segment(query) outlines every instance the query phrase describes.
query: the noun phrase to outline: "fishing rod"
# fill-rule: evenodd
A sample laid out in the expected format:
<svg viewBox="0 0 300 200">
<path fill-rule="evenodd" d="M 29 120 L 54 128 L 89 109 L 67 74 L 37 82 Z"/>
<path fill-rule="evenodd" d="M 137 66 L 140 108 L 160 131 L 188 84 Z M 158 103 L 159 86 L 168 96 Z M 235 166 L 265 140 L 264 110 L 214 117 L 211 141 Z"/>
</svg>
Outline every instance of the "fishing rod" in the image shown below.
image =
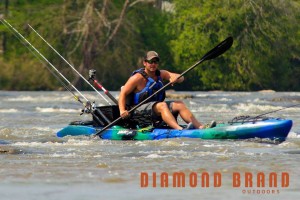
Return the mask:
<svg viewBox="0 0 300 200">
<path fill-rule="evenodd" d="M 8 22 L 4 19 L 1 19 L 1 21 L 8 29 L 12 31 L 17 38 L 36 56 L 40 61 L 43 61 L 39 58 L 41 57 L 60 75 L 69 85 L 70 86 L 74 88 L 87 102 L 88 100 L 75 86 L 71 84 L 65 76 L 58 71 L 56 67 L 41 54 L 26 38 L 22 35 Z M 64 85 L 62 86 L 66 86 L 60 78 L 50 69 L 49 69 L 47 65 L 45 65 L 48 70 Z M 21 39 L 26 42 L 27 43 L 23 43 Z M 69 91 L 71 90 L 67 87 L 66 89 Z M 77 98 L 74 99 L 80 99 L 75 95 Z M 27 45 L 28 43 L 29 45 L 29 46 Z M 45 64 L 44 62 L 43 64 Z"/>
<path fill-rule="evenodd" d="M 96 74 L 96 70 L 92 69 L 90 70 L 89 71 L 89 80 L 92 80 L 95 86 L 96 86 L 102 90 L 103 90 L 104 93 L 117 105 L 118 105 L 118 101 L 112 96 L 110 92 L 103 87 L 95 78 Z"/>
<path fill-rule="evenodd" d="M 295 105 L 288 106 L 283 108 L 268 112 L 255 116 L 254 118 L 258 118 L 265 115 L 276 112 L 286 109 L 293 107 L 297 107 L 296 106 L 300 105 L 300 104 L 293 104 Z"/>
<path fill-rule="evenodd" d="M 8 22 L 4 19 L 0 17 L 0 21 L 27 47 L 44 65 L 54 76 L 64 87 L 67 90 L 73 95 L 73 97 L 85 107 L 82 111 L 82 115 L 85 111 L 87 113 L 91 113 L 96 120 L 96 121 L 102 125 L 104 125 L 103 121 L 101 120 L 93 113 L 92 108 L 93 107 L 89 100 L 72 84 L 71 83 L 63 74 L 59 72 L 55 66 L 41 53 L 21 34 Z M 69 88 L 69 86 L 71 87 L 86 100 L 86 103 L 82 102 L 80 98 Z M 109 121 L 106 116 L 100 111 L 98 111 L 98 112 L 104 120 L 108 123 L 110 123 L 110 119 Z M 56 75 L 47 65 L 48 63 L 57 73 Z M 61 78 L 62 78 L 69 84 L 67 85 L 65 84 Z M 60 79 L 58 75 L 57 75 L 58 73 L 61 77 Z M 41 57 L 42 58 L 44 59 L 42 61 Z M 26 43 L 23 42 L 25 41 Z"/>
<path fill-rule="evenodd" d="M 230 124 L 237 123 L 241 123 L 252 122 L 254 123 L 261 120 L 263 120 L 265 119 L 261 117 L 264 116 L 268 114 L 276 112 L 293 107 L 299 106 L 300 104 L 293 104 L 295 105 L 291 105 L 283 108 L 268 112 L 255 116 L 244 115 L 238 116 L 233 118 L 233 119 L 227 122 Z"/>
<path fill-rule="evenodd" d="M 32 26 L 28 24 L 29 27 L 44 41 L 51 49 L 65 61 L 79 76 L 87 83 L 88 83 L 88 85 L 92 87 L 92 89 L 96 91 L 107 103 L 111 105 L 111 103 L 97 90 L 94 86 L 90 84 L 90 82 L 83 77 L 67 60 L 50 44 L 35 30 Z"/>
</svg>

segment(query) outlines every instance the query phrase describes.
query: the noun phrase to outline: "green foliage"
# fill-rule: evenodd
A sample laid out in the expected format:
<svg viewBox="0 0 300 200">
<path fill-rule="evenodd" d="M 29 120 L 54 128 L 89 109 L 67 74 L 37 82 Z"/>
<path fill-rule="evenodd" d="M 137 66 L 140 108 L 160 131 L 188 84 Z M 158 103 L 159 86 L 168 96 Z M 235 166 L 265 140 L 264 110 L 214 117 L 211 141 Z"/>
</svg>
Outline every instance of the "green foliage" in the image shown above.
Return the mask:
<svg viewBox="0 0 300 200">
<path fill-rule="evenodd" d="M 198 67 L 196 70 L 199 76 L 200 83 L 196 89 L 247 90 L 269 89 L 282 90 L 288 90 L 290 89 L 299 90 L 299 84 L 291 86 L 290 80 L 297 81 L 300 74 L 294 74 L 295 70 L 291 69 L 293 65 L 290 61 L 293 57 L 299 56 L 299 45 L 300 41 L 297 32 L 300 26 L 296 19 L 299 19 L 299 5 L 298 1 L 278 1 L 280 0 L 266 1 L 262 0 L 256 1 L 242 1 L 238 0 L 226 1 L 189 1 L 188 5 L 185 0 L 174 0 L 176 9 L 176 13 L 172 19 L 170 26 L 171 32 L 175 37 L 170 43 L 175 60 L 177 65 L 184 63 L 184 65 L 189 65 L 197 60 L 212 46 L 232 34 L 235 40 L 233 47 L 222 57 Z"/>
<path fill-rule="evenodd" d="M 170 53 L 170 48 L 168 45 L 169 39 L 168 34 L 168 30 L 166 30 L 166 25 L 170 17 L 170 13 L 162 12 L 161 10 L 157 9 L 151 4 L 146 5 L 141 4 L 134 7 L 129 10 L 128 17 L 131 22 L 135 24 L 135 31 L 138 37 L 135 39 L 139 40 L 139 45 L 138 54 L 140 58 L 144 56 L 145 52 L 152 50 L 157 51 L 162 59 L 160 65 L 165 69 L 173 70 L 174 68 L 172 67 L 173 59 Z M 142 63 L 140 60 L 138 64 L 137 62 L 137 67 L 142 67 Z"/>
<path fill-rule="evenodd" d="M 77 74 L 44 42 L 28 27 L 28 23 L 41 35 L 84 76 L 88 76 L 88 70 L 92 68 L 97 70 L 97 78 L 108 90 L 118 90 L 125 82 L 133 70 L 141 66 L 141 58 L 147 50 L 156 50 L 161 56 L 161 68 L 180 73 L 199 60 L 204 54 L 229 35 L 234 36 L 234 43 L 231 49 L 219 58 L 203 63 L 186 75 L 186 81 L 175 88 L 182 90 L 258 90 L 263 89 L 286 90 L 300 90 L 300 30 L 299 26 L 300 14 L 300 4 L 298 0 L 283 1 L 279 0 L 264 1 L 228 0 L 213 1 L 195 0 L 173 0 L 174 10 L 167 12 L 159 7 L 159 2 L 137 2 L 134 6 L 130 0 L 119 27 L 118 24 L 125 1 L 121 0 L 114 1 L 98 0 L 17 0 L 4 0 L 9 2 L 7 10 L 2 2 L 0 12 L 5 15 L 5 19 L 15 27 L 55 66 L 72 82 L 80 89 L 90 89 L 88 85 L 79 80 Z M 62 86 L 48 71 L 43 64 L 0 22 L 0 89 L 11 90 L 47 90 L 58 89 Z"/>
</svg>

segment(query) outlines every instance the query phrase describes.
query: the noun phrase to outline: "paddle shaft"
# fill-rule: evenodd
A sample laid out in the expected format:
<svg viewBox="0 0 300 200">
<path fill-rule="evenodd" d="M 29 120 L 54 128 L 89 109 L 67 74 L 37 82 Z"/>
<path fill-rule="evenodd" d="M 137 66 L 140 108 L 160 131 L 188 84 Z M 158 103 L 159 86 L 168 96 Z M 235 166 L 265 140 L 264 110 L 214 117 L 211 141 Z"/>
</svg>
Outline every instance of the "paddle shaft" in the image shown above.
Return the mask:
<svg viewBox="0 0 300 200">
<path fill-rule="evenodd" d="M 215 58 L 220 55 L 224 53 L 226 51 L 231 47 L 233 42 L 233 38 L 231 37 L 229 37 L 223 41 L 214 48 L 207 53 L 197 62 L 192 66 L 179 75 L 175 81 L 171 82 L 168 83 L 154 93 L 144 100 L 132 108 L 127 112 L 131 113 L 132 112 L 145 103 L 149 100 L 167 87 L 175 82 L 187 73 L 193 69 L 201 63 L 206 60 L 209 60 Z M 96 133 L 95 134 L 94 136 L 99 136 L 99 135 L 122 119 L 121 115 L 120 117 L 115 120 L 106 126 Z"/>
</svg>

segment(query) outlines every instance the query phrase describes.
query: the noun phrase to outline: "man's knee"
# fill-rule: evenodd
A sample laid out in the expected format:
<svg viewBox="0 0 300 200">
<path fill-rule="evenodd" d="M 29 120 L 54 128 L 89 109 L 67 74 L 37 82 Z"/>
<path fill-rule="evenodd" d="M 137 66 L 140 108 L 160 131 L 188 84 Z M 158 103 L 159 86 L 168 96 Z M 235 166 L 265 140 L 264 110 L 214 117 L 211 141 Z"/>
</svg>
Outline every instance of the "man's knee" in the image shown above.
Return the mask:
<svg viewBox="0 0 300 200">
<path fill-rule="evenodd" d="M 174 101 L 172 107 L 173 110 L 175 111 L 179 111 L 183 109 L 186 109 L 186 105 L 181 101 Z"/>
<path fill-rule="evenodd" d="M 154 105 L 154 109 L 158 111 L 159 113 L 166 109 L 168 109 L 168 106 L 166 102 L 159 102 Z"/>
</svg>

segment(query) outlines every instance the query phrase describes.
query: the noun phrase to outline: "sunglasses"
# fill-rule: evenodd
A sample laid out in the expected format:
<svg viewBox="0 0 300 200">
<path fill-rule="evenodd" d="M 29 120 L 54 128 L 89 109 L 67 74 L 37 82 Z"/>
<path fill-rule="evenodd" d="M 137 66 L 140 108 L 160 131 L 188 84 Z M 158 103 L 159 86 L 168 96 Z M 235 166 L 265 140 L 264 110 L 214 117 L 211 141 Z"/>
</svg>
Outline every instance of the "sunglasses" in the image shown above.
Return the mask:
<svg viewBox="0 0 300 200">
<path fill-rule="evenodd" d="M 159 63 L 159 60 L 144 60 L 150 64 L 154 64 L 152 63 L 157 64 Z"/>
</svg>

